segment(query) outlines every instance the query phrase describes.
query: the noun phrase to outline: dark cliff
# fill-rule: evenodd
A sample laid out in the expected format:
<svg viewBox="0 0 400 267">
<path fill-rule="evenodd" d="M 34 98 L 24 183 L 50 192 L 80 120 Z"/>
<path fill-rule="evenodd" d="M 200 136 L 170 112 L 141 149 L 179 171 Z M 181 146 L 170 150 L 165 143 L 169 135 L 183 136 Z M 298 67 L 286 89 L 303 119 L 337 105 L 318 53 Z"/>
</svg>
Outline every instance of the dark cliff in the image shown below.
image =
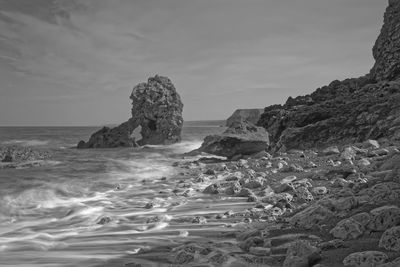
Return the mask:
<svg viewBox="0 0 400 267">
<path fill-rule="evenodd" d="M 330 85 L 319 88 L 311 94 L 294 98 L 290 97 L 284 105 L 275 105 L 266 107 L 260 119 L 257 124 L 263 127 L 269 132 L 272 149 L 276 151 L 295 148 L 305 149 L 317 146 L 321 147 L 339 143 L 360 142 L 369 139 L 378 139 L 394 141 L 400 140 L 400 26 L 400 0 L 391 0 L 385 14 L 384 24 L 373 49 L 373 54 L 376 62 L 370 73 L 362 77 L 349 79 L 342 81 L 333 81 Z"/>
</svg>

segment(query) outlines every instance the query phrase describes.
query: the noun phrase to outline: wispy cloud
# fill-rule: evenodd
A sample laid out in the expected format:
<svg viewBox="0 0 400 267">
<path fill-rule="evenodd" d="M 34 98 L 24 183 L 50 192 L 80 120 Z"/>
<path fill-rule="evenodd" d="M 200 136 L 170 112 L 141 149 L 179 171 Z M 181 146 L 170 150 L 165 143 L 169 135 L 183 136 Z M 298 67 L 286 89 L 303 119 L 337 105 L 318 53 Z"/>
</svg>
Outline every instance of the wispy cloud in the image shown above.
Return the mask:
<svg viewBox="0 0 400 267">
<path fill-rule="evenodd" d="M 371 48 L 381 23 L 385 3 L 373 0 L 336 1 L 320 0 L 293 1 L 253 0 L 193 0 L 112 0 L 0 0 L 0 78 L 2 82 L 0 89 L 0 124 L 10 123 L 21 124 L 61 124 L 65 123 L 88 124 L 123 121 L 129 114 L 130 106 L 128 98 L 131 88 L 151 75 L 158 74 L 169 76 L 175 84 L 185 103 L 185 119 L 219 119 L 227 116 L 237 107 L 260 107 L 285 100 L 287 96 L 309 92 L 333 79 L 360 75 L 367 72 L 372 63 Z M 213 107 L 204 112 L 204 105 Z M 29 103 L 23 107 L 19 103 Z"/>
</svg>

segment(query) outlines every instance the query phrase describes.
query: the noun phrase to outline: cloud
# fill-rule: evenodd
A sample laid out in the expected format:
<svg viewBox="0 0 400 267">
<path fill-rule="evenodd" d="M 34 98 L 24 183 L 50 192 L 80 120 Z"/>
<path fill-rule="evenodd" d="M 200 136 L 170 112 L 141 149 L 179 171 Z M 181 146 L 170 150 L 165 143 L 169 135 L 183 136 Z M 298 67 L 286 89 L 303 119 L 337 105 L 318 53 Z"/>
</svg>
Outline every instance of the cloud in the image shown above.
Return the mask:
<svg viewBox="0 0 400 267">
<path fill-rule="evenodd" d="M 283 101 L 290 95 L 305 94 L 334 79 L 362 75 L 372 66 L 371 47 L 380 27 L 385 3 L 373 0 L 307 0 L 301 1 L 283 0 L 279 1 L 267 0 L 193 0 L 112 0 L 0 0 L 0 79 L 4 81 L 0 91 L 0 112 L 2 116 L 0 124 L 64 124 L 60 118 L 71 124 L 98 124 L 123 121 L 129 114 L 130 106 L 128 97 L 133 86 L 157 73 L 171 78 L 185 102 L 184 119 L 222 119 L 238 107 L 260 107 Z M 212 107 L 204 112 L 203 107 L 211 103 Z M 31 103 L 25 107 L 19 103 Z M 76 116 L 77 110 L 82 115 Z"/>
</svg>

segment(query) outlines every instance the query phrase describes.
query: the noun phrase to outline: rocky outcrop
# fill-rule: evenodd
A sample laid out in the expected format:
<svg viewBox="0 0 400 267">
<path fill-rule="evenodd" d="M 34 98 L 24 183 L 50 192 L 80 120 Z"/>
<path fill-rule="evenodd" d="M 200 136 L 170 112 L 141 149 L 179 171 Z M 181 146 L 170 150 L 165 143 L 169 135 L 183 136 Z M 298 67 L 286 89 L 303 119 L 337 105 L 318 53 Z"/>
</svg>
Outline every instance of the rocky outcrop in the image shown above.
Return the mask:
<svg viewBox="0 0 400 267">
<path fill-rule="evenodd" d="M 180 97 L 171 81 L 167 77 L 157 76 L 149 78 L 147 83 L 141 83 L 134 87 L 133 91 L 130 97 L 132 101 L 132 120 L 136 122 L 142 127 L 141 134 L 143 139 L 139 142 L 141 145 L 146 144 L 167 144 L 179 142 L 181 139 L 181 131 L 183 124 L 183 120 L 182 115 L 183 105 Z"/>
<path fill-rule="evenodd" d="M 266 107 L 257 125 L 263 127 L 270 133 L 271 145 L 275 151 L 290 149 L 304 149 L 317 146 L 324 147 L 335 144 L 366 141 L 367 139 L 396 140 L 400 139 L 400 80 L 400 31 L 400 1 L 391 1 L 385 15 L 385 21 L 380 35 L 374 47 L 373 52 L 376 62 L 370 74 L 359 78 L 347 79 L 343 81 L 333 81 L 330 85 L 319 88 L 311 94 L 294 98 L 290 97 L 284 105 L 275 105 Z"/>
<path fill-rule="evenodd" d="M 41 149 L 34 149 L 30 147 L 12 146 L 6 146 L 4 147 L 0 147 L 0 169 L 5 169 L 26 168 L 35 167 L 43 165 L 45 161 L 50 159 L 51 155 L 48 151 Z"/>
<path fill-rule="evenodd" d="M 194 152 L 203 152 L 219 156 L 230 158 L 240 155 L 251 155 L 264 150 L 269 146 L 269 137 L 267 132 L 262 127 L 258 127 L 246 122 L 237 122 L 220 135 L 211 135 L 206 137 L 200 148 Z"/>
<path fill-rule="evenodd" d="M 392 80 L 396 79 L 400 77 L 400 29 L 399 31 L 400 23 L 400 1 L 396 0 L 390 0 L 389 5 L 385 13 L 384 20 L 384 24 L 381 30 L 381 32 L 373 48 L 373 55 L 376 61 L 370 73 L 373 79 L 377 81 Z"/>
<path fill-rule="evenodd" d="M 227 119 L 226 124 L 227 127 L 231 127 L 235 122 L 242 122 L 246 121 L 252 123 L 252 124 L 256 124 L 260 118 L 262 113 L 263 113 L 263 109 L 238 109 Z"/>
<path fill-rule="evenodd" d="M 130 97 L 132 101 L 132 118 L 118 126 L 114 128 L 104 127 L 100 130 L 92 135 L 88 142 L 80 141 L 77 148 L 102 148 L 125 147 L 134 147 L 147 144 L 169 144 L 181 141 L 181 131 L 183 124 L 182 112 L 183 106 L 180 97 L 171 81 L 167 77 L 157 76 L 149 78 L 147 83 L 141 83 L 134 87 Z M 132 133 L 140 126 L 142 140 L 136 140 Z"/>
</svg>

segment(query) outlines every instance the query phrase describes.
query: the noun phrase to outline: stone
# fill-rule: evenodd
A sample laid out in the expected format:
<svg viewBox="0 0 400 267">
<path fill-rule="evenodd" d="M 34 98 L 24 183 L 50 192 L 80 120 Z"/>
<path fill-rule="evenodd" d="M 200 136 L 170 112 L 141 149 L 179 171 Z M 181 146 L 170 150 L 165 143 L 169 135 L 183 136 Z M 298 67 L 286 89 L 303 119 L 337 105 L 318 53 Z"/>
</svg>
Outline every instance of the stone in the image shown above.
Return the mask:
<svg viewBox="0 0 400 267">
<path fill-rule="evenodd" d="M 344 240 L 355 239 L 362 235 L 365 229 L 364 228 L 360 223 L 350 218 L 349 219 L 345 219 L 337 223 L 337 225 L 329 232 L 336 238 L 342 239 Z"/>
<path fill-rule="evenodd" d="M 9 162 L 13 162 L 14 160 L 11 154 L 12 153 L 7 153 L 2 160 L 2 162 L 9 163 Z"/>
<path fill-rule="evenodd" d="M 265 150 L 269 145 L 269 137 L 267 132 L 263 128 L 255 126 L 247 122 L 240 123 L 235 123 L 223 133 L 218 135 L 211 135 L 206 137 L 200 148 L 194 151 L 203 152 L 220 156 L 226 157 L 230 159 L 237 155 L 251 155 Z"/>
<path fill-rule="evenodd" d="M 253 124 L 256 124 L 261 116 L 264 110 L 262 109 L 238 109 L 227 119 L 226 124 L 227 127 L 231 127 L 234 123 L 240 122 L 239 123 L 247 121 Z"/>
<path fill-rule="evenodd" d="M 329 192 L 328 191 L 326 187 L 324 186 L 320 186 L 318 187 L 314 187 L 312 190 L 313 193 L 318 196 L 325 195 Z"/>
<path fill-rule="evenodd" d="M 260 247 L 252 247 L 249 249 L 249 253 L 254 255 L 261 256 L 269 256 L 271 254 L 271 250 L 270 248 Z"/>
<path fill-rule="evenodd" d="M 216 184 L 212 184 L 206 187 L 203 191 L 204 194 L 219 194 L 223 190 L 220 184 L 221 183 L 214 183 Z"/>
<path fill-rule="evenodd" d="M 307 202 L 310 202 L 314 200 L 314 198 L 313 196 L 305 186 L 299 186 L 294 190 L 295 192 L 295 194 L 298 198 Z"/>
<path fill-rule="evenodd" d="M 250 180 L 243 185 L 243 187 L 251 189 L 254 189 L 262 187 L 264 183 L 264 179 L 262 177 L 258 177 L 254 179 L 252 179 Z"/>
<path fill-rule="evenodd" d="M 239 197 L 248 197 L 254 195 L 254 194 L 250 189 L 246 188 L 242 188 L 239 193 L 238 192 L 236 196 Z"/>
<path fill-rule="evenodd" d="M 233 195 L 237 194 L 241 191 L 242 187 L 240 186 L 239 182 L 234 182 L 234 183 L 227 188 L 226 187 L 225 194 L 229 195 Z"/>
<path fill-rule="evenodd" d="M 315 204 L 299 212 L 289 219 L 289 223 L 293 226 L 306 229 L 310 229 L 321 226 L 322 224 L 326 223 L 335 218 L 334 213 L 325 207 Z"/>
<path fill-rule="evenodd" d="M 252 247 L 261 247 L 264 243 L 264 241 L 261 237 L 257 236 L 252 236 L 241 242 L 237 245 L 244 251 L 250 251 L 248 250 Z"/>
<path fill-rule="evenodd" d="M 373 140 L 365 140 L 367 141 L 363 142 L 363 148 L 372 149 L 376 149 L 380 148 L 380 146 L 378 142 L 379 141 Z"/>
<path fill-rule="evenodd" d="M 377 267 L 382 265 L 380 264 L 384 264 L 388 259 L 388 257 L 385 253 L 378 251 L 365 251 L 363 252 L 356 252 L 351 254 L 346 257 L 343 261 L 344 266 L 359 267 Z"/>
<path fill-rule="evenodd" d="M 183 106 L 180 97 L 171 81 L 166 77 L 156 75 L 149 78 L 147 83 L 141 83 L 134 87 L 130 98 L 132 101 L 132 117 L 127 121 L 114 128 L 104 127 L 92 135 L 88 142 L 80 141 L 77 148 L 103 148 L 126 147 L 135 147 L 148 144 L 156 145 L 161 144 L 171 144 L 181 141 L 181 132 L 183 124 L 182 112 Z M 141 139 L 137 141 L 134 135 L 136 130 L 139 130 Z"/>
<path fill-rule="evenodd" d="M 286 257 L 283 263 L 282 267 L 302 267 L 313 266 L 313 264 L 321 258 L 320 253 L 320 249 L 311 245 L 309 242 L 303 240 L 299 240 L 292 243 L 288 248 L 286 253 Z"/>
<path fill-rule="evenodd" d="M 351 147 L 345 147 L 342 153 L 341 154 L 341 159 L 345 160 L 350 161 L 354 160 L 356 156 L 356 151 Z"/>
<path fill-rule="evenodd" d="M 323 150 L 322 149 L 322 154 L 327 156 L 332 155 L 336 155 L 340 154 L 340 152 L 337 146 L 330 146 L 332 147 L 328 147 Z"/>
<path fill-rule="evenodd" d="M 381 237 L 379 243 L 379 247 L 386 249 L 386 250 L 400 252 L 400 226 L 396 226 L 386 230 Z"/>
<path fill-rule="evenodd" d="M 371 217 L 371 219 L 368 225 L 368 228 L 375 231 L 384 231 L 389 228 L 397 225 L 400 224 L 400 208 L 396 206 L 384 206 L 372 210 L 370 211 Z"/>
<path fill-rule="evenodd" d="M 97 224 L 102 225 L 103 225 L 107 224 L 111 222 L 111 218 L 106 216 L 107 217 L 102 217 Z"/>
<path fill-rule="evenodd" d="M 205 217 L 201 216 L 195 216 L 197 217 L 193 218 L 192 223 L 201 224 L 205 224 L 207 223 L 207 219 Z"/>
</svg>

